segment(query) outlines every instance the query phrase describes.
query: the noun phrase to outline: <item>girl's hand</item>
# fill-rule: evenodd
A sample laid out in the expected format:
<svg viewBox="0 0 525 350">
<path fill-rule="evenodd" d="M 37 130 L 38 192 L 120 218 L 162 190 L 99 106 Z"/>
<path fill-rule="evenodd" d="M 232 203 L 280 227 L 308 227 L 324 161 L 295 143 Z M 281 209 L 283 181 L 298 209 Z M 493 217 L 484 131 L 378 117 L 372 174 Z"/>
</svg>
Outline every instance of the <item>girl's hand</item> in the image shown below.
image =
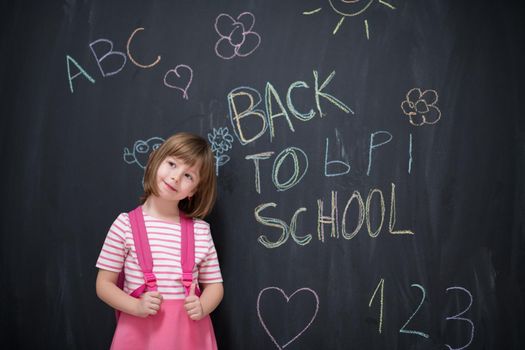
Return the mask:
<svg viewBox="0 0 525 350">
<path fill-rule="evenodd" d="M 159 310 L 160 310 L 160 306 L 162 302 L 162 296 L 159 292 L 155 291 L 151 292 L 147 292 L 142 294 L 138 300 L 136 316 L 144 318 L 151 315 L 156 315 Z"/>
<path fill-rule="evenodd" d="M 196 284 L 192 283 L 189 294 L 185 299 L 185 308 L 190 319 L 197 321 L 203 318 L 204 314 L 202 306 L 199 297 L 195 295 Z"/>
</svg>

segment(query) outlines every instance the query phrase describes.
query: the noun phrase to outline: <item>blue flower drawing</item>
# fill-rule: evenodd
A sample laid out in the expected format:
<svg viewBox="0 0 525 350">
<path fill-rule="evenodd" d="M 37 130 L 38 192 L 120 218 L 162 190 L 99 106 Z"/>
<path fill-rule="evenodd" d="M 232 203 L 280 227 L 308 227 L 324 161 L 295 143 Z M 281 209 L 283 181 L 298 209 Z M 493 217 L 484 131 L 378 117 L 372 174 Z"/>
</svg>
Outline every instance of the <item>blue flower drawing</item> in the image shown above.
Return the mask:
<svg viewBox="0 0 525 350">
<path fill-rule="evenodd" d="M 214 154 L 216 162 L 216 175 L 220 174 L 219 173 L 219 167 L 227 163 L 230 159 L 230 157 L 224 153 L 231 149 L 234 140 L 227 127 L 217 128 L 213 128 L 212 133 L 208 133 L 208 139 L 211 145 L 211 149 Z"/>
</svg>

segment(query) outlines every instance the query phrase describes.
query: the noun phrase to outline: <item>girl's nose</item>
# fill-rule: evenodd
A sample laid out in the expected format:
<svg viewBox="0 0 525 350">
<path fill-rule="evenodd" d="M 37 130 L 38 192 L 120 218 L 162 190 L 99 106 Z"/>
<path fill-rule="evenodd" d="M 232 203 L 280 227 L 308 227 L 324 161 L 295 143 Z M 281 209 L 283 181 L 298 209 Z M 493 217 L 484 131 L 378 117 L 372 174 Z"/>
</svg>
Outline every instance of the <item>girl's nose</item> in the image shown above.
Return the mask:
<svg viewBox="0 0 525 350">
<path fill-rule="evenodd" d="M 172 173 L 171 175 L 171 179 L 177 183 L 179 182 L 180 175 L 177 173 Z"/>
</svg>

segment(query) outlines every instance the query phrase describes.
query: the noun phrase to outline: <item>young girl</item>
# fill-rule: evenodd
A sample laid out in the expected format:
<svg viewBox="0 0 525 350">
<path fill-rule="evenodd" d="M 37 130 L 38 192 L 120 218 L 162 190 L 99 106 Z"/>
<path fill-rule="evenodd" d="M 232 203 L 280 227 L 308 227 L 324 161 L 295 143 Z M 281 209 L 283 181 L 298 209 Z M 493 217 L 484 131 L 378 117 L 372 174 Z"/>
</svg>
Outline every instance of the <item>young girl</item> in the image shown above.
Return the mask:
<svg viewBox="0 0 525 350">
<path fill-rule="evenodd" d="M 223 296 L 222 278 L 216 253 L 208 224 L 201 219 L 211 211 L 216 195 L 216 184 L 213 155 L 207 142 L 199 136 L 180 132 L 168 139 L 150 155 L 144 178 L 144 194 L 142 198 L 142 209 L 153 262 L 153 272 L 157 280 L 158 291 L 145 292 L 138 299 L 128 295 L 144 283 L 144 276 L 138 263 L 128 213 L 121 213 L 110 228 L 96 265 L 99 269 L 96 284 L 97 295 L 110 306 L 122 312 L 118 320 L 111 347 L 115 350 L 122 349 L 158 350 L 167 349 L 217 349 L 216 342 L 209 314 L 217 307 Z M 194 281 L 198 281 L 202 292 L 200 297 L 195 295 L 196 283 L 191 284 L 190 293 L 186 297 L 181 278 L 181 240 L 180 211 L 184 211 L 188 217 L 194 217 L 195 267 L 193 272 Z M 117 286 L 118 275 L 123 268 L 125 272 L 124 291 Z"/>
</svg>

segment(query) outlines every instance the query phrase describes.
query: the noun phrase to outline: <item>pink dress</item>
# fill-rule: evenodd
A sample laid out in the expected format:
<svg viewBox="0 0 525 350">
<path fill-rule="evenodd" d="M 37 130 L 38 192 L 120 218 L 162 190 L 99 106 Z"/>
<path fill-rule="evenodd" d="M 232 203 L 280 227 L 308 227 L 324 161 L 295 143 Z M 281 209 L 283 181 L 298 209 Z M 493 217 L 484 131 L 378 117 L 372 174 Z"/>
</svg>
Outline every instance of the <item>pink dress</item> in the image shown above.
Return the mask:
<svg viewBox="0 0 525 350">
<path fill-rule="evenodd" d="M 159 314 L 142 318 L 137 317 L 121 312 L 110 350 L 158 350 L 171 349 L 206 350 L 217 349 L 215 337 L 210 317 L 208 316 L 198 321 L 194 321 L 189 318 L 184 308 L 184 300 L 166 300 L 162 303 Z"/>
<path fill-rule="evenodd" d="M 144 219 L 154 264 L 153 271 L 157 277 L 158 291 L 164 296 L 159 312 L 155 315 L 142 318 L 121 312 L 111 346 L 111 350 L 187 350 L 216 350 L 217 346 L 210 316 L 198 321 L 191 320 L 184 308 L 185 295 L 183 286 L 180 280 L 182 272 L 181 268 L 180 225 L 166 222 L 145 214 Z M 98 268 L 118 272 L 123 268 L 127 271 L 123 290 L 129 294 L 140 285 L 144 283 L 143 275 L 139 266 L 127 213 L 122 213 L 115 221 L 109 231 L 97 263 Z M 194 225 L 195 235 L 195 267 L 193 275 L 201 283 L 218 283 L 222 281 L 218 260 L 208 224 L 201 220 L 195 219 Z"/>
</svg>

